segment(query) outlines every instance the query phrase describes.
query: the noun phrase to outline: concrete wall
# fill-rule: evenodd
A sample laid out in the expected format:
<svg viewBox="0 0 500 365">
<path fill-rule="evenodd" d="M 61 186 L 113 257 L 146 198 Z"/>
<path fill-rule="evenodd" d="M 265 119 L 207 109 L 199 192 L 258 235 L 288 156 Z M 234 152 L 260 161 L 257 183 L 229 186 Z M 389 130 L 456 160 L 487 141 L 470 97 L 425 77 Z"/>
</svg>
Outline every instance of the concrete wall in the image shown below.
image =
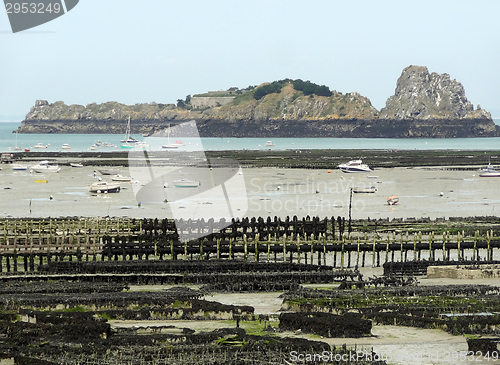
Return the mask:
<svg viewBox="0 0 500 365">
<path fill-rule="evenodd" d="M 219 105 L 224 105 L 230 102 L 235 98 L 233 97 L 192 97 L 191 100 L 191 104 L 194 109 L 198 108 L 213 107 Z"/>
</svg>

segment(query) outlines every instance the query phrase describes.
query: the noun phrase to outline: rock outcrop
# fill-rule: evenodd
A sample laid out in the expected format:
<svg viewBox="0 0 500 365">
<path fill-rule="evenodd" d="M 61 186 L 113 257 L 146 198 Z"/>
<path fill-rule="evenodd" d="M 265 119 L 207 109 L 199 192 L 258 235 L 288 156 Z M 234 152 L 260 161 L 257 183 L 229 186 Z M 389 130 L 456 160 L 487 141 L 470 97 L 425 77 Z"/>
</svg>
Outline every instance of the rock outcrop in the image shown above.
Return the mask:
<svg viewBox="0 0 500 365">
<path fill-rule="evenodd" d="M 387 99 L 386 106 L 380 111 L 379 118 L 382 119 L 457 119 L 491 119 L 490 113 L 478 107 L 475 111 L 473 105 L 467 100 L 464 88 L 460 82 L 454 79 L 452 80 L 448 74 L 429 73 L 427 67 L 417 66 L 408 66 L 403 71 L 397 82 L 395 94 Z"/>
<path fill-rule="evenodd" d="M 334 90 L 322 96 L 295 90 L 293 80 L 281 80 L 277 89 L 259 97 L 250 88 L 224 105 L 200 108 L 190 105 L 178 108 L 173 104 L 161 104 L 157 103 L 126 105 L 115 102 L 99 104 L 93 103 L 86 106 L 78 105 L 67 105 L 61 101 L 50 104 L 43 100 L 38 100 L 18 129 L 18 133 L 124 133 L 127 120 L 131 118 L 132 133 L 153 133 L 182 121 L 197 120 L 200 135 L 208 137 L 315 137 L 411 138 L 434 137 L 440 138 L 463 137 L 500 137 L 500 130 L 494 123 L 489 112 L 478 107 L 476 111 L 466 97 L 464 87 L 456 80 L 452 80 L 448 74 L 429 73 L 426 67 L 410 66 L 405 68 L 397 81 L 395 95 L 389 97 L 384 108 L 379 112 L 373 107 L 369 99 L 355 92 L 343 94 Z"/>
</svg>

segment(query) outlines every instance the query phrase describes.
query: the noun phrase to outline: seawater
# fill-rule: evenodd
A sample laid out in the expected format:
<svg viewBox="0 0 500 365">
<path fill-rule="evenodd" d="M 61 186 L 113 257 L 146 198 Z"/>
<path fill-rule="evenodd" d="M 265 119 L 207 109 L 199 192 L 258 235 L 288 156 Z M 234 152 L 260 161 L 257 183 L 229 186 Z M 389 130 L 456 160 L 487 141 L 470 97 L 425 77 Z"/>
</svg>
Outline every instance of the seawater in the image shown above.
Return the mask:
<svg viewBox="0 0 500 365">
<path fill-rule="evenodd" d="M 381 138 L 257 138 L 201 138 L 202 145 L 204 150 L 265 150 L 322 149 L 365 149 L 396 150 L 500 150 L 500 137 L 495 138 L 428 138 L 403 139 Z M 96 152 L 126 150 L 120 147 L 120 141 L 125 136 L 120 134 L 17 134 L 13 132 L 21 125 L 17 122 L 5 122 L 0 124 L 0 148 L 1 152 L 13 151 L 16 146 L 33 151 L 48 151 L 53 152 L 66 150 L 62 149 L 63 144 L 69 144 L 72 152 L 91 151 L 89 147 L 98 141 L 112 143 L 115 147 L 100 147 Z M 132 136 L 139 140 L 148 142 L 148 139 L 137 134 Z M 33 149 L 39 143 L 49 146 L 45 149 Z M 275 146 L 271 147 L 265 147 L 268 140 L 272 141 Z M 191 139 L 186 139 L 182 142 L 189 144 Z M 500 120 L 495 120 L 496 124 L 500 124 Z"/>
</svg>

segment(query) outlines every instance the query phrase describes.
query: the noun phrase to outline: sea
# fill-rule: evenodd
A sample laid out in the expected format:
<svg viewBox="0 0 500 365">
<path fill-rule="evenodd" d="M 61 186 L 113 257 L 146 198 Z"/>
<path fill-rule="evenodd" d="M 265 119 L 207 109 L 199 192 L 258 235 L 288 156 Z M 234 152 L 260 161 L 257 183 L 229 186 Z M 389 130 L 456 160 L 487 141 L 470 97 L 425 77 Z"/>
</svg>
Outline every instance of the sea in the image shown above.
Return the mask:
<svg viewBox="0 0 500 365">
<path fill-rule="evenodd" d="M 202 149 L 206 151 L 235 150 L 260 150 L 329 149 L 420 150 L 500 150 L 500 137 L 494 138 L 413 138 L 409 139 L 389 138 L 265 138 L 201 138 Z M 21 134 L 15 133 L 21 122 L 2 122 L 0 126 L 0 152 L 15 151 L 16 146 L 24 150 L 52 152 L 62 151 L 81 152 L 88 151 L 92 152 L 117 151 L 122 149 L 120 141 L 125 137 L 125 127 L 123 135 L 117 134 Z M 114 147 L 100 147 L 94 150 L 90 147 L 99 141 L 111 143 Z M 144 137 L 138 134 L 131 136 L 139 140 L 147 142 L 153 137 Z M 48 147 L 43 149 L 34 148 L 38 143 Z M 268 141 L 272 141 L 273 147 L 265 146 Z M 68 144 L 70 148 L 66 149 L 61 148 L 64 144 Z M 500 125 L 500 119 L 494 119 L 495 123 Z M 190 143 L 189 139 L 186 139 L 185 143 Z"/>
</svg>

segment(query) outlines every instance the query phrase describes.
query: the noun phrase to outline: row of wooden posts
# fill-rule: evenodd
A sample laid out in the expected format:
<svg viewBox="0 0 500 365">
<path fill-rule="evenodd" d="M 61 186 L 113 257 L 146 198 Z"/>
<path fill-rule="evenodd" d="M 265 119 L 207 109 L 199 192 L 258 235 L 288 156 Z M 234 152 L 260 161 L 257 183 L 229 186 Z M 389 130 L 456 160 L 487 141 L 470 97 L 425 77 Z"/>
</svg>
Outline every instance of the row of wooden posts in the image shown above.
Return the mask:
<svg viewBox="0 0 500 365">
<path fill-rule="evenodd" d="M 239 259 L 260 261 L 263 255 L 267 261 L 285 261 L 310 264 L 329 265 L 342 268 L 361 267 L 368 265 L 366 255 L 371 254 L 371 266 L 380 266 L 382 261 L 422 261 L 422 252 L 429 252 L 424 259 L 435 260 L 465 259 L 465 250 L 471 250 L 471 260 L 494 260 L 500 246 L 500 240 L 493 236 L 493 231 L 487 231 L 485 236 L 476 231 L 474 236 L 466 236 L 463 231 L 452 234 L 448 232 L 440 235 L 416 233 L 411 235 L 407 233 L 397 235 L 393 233 L 380 234 L 354 233 L 339 240 L 329 240 L 324 236 L 311 237 L 304 241 L 299 237 L 293 241 L 284 236 L 280 239 L 269 236 L 261 238 L 258 234 L 251 241 L 244 235 L 242 239 L 229 240 L 201 238 L 191 242 L 155 239 L 151 236 L 131 234 L 131 230 L 124 223 L 113 228 L 104 229 L 100 236 L 99 231 L 83 230 L 51 231 L 43 235 L 41 230 L 34 236 L 28 226 L 24 234 L 20 230 L 14 235 L 5 235 L 0 246 L 0 266 L 2 272 L 20 271 L 36 271 L 35 259 L 38 258 L 38 265 L 53 261 L 137 260 L 152 259 L 160 260 L 171 259 Z"/>
</svg>

